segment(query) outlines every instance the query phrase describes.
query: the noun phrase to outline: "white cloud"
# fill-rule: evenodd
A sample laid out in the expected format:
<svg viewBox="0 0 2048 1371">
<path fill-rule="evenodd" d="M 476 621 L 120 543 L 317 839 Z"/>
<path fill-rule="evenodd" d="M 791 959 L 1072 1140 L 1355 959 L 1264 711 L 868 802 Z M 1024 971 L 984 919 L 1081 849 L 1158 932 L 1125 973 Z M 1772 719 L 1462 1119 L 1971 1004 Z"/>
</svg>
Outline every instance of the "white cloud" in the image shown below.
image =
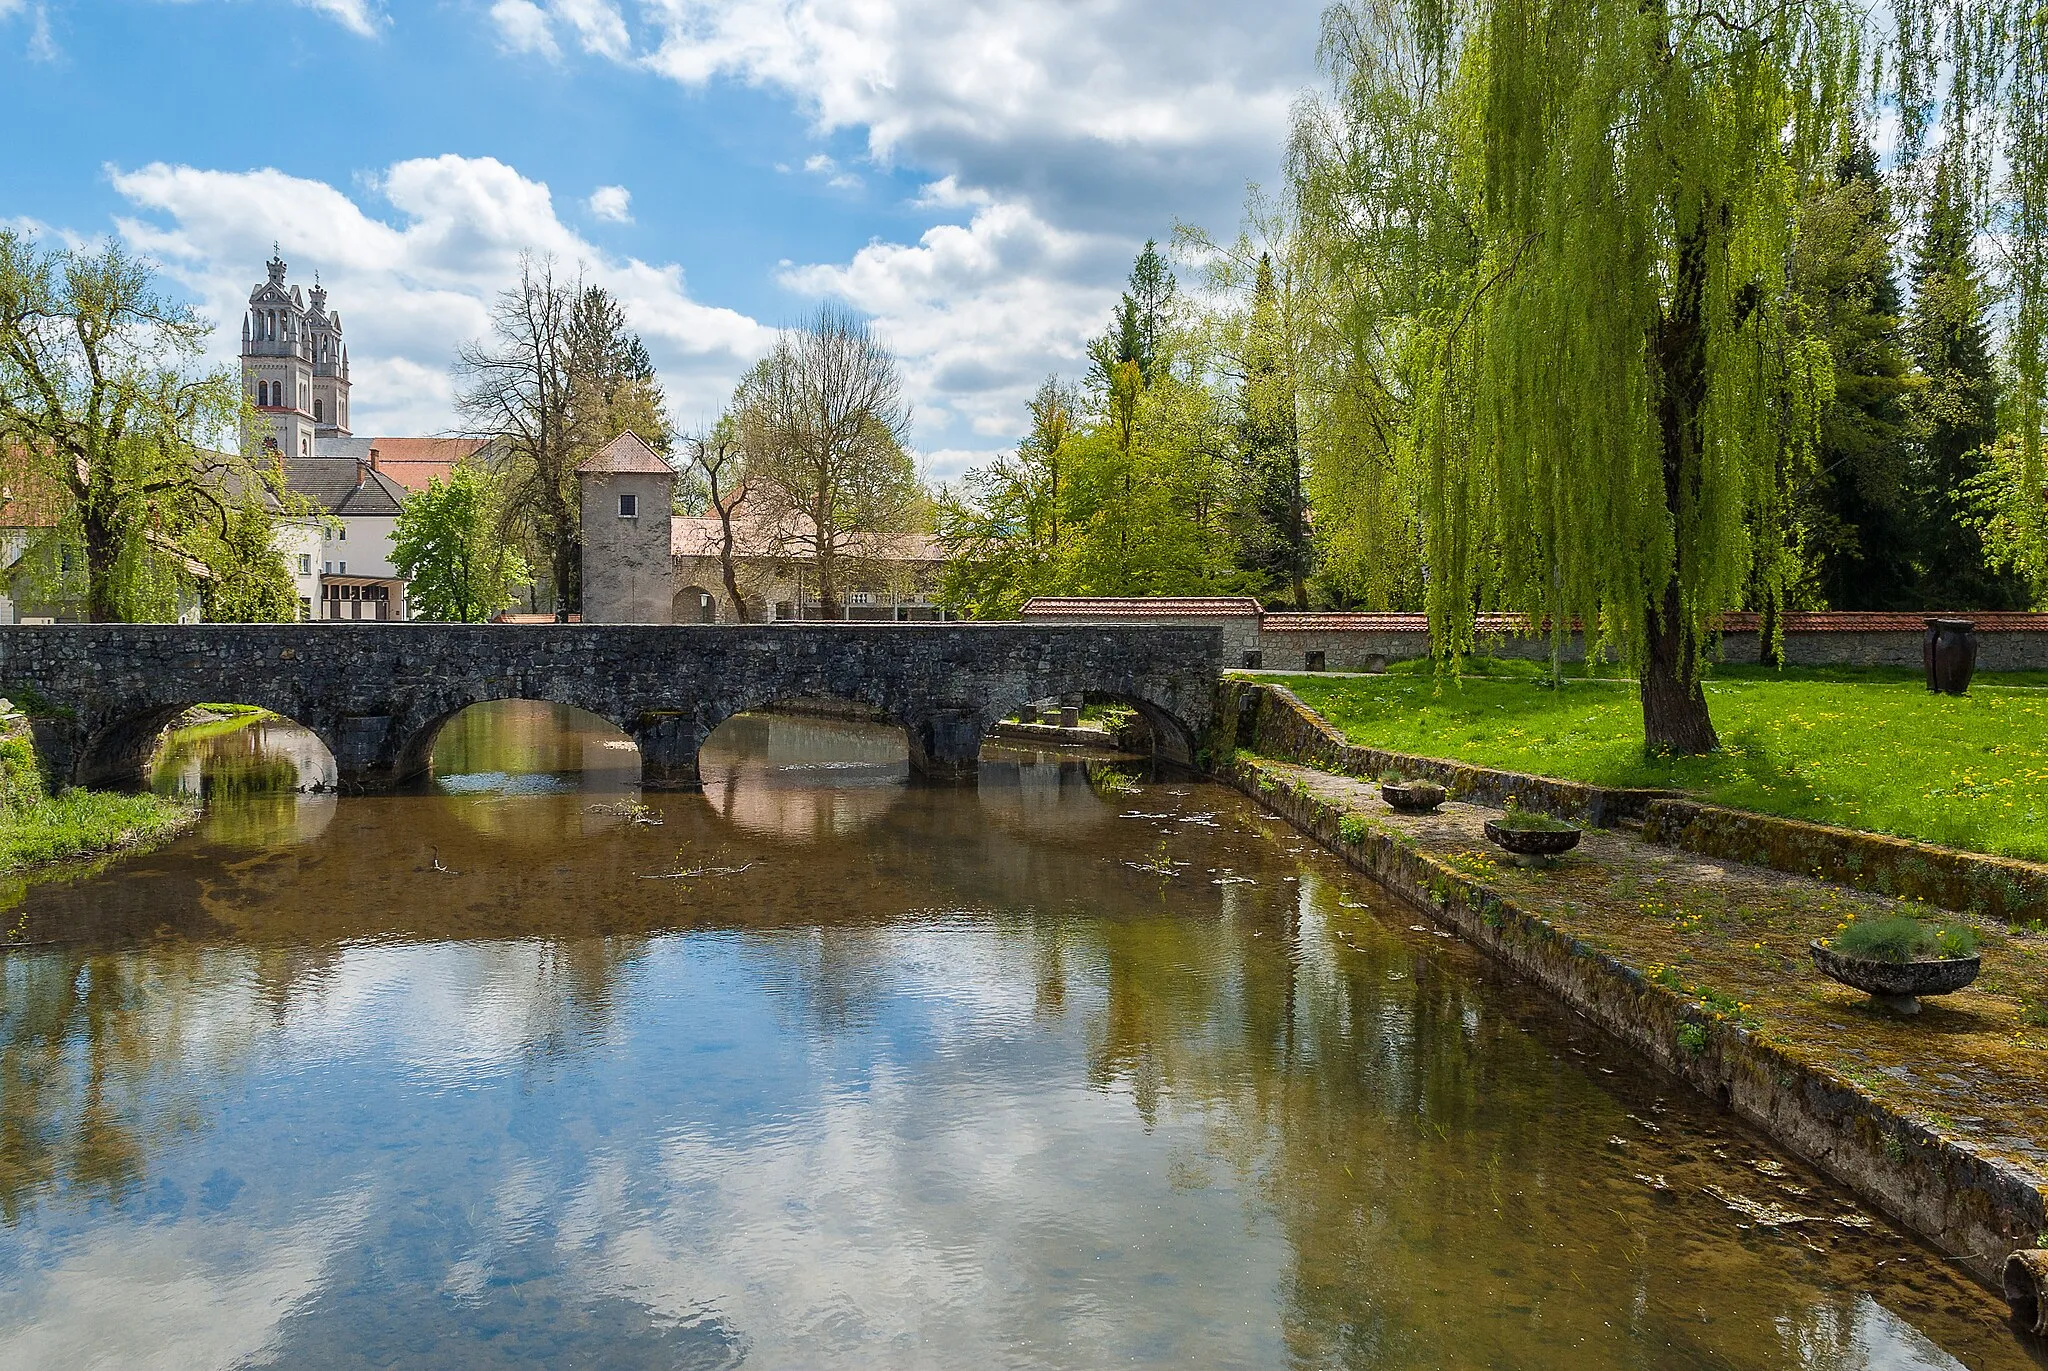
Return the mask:
<svg viewBox="0 0 2048 1371">
<path fill-rule="evenodd" d="M 368 0 L 297 0 L 302 6 L 328 15 L 353 32 L 365 37 L 375 36 L 381 16 L 379 9 Z"/>
<path fill-rule="evenodd" d="M 781 89 L 824 131 L 864 128 L 874 159 L 926 167 L 1007 198 L 1029 198 L 1042 213 L 1091 203 L 1110 221 L 1134 211 L 1158 216 L 1164 203 L 1190 216 L 1212 215 L 1219 193 L 1233 212 L 1245 179 L 1269 179 L 1279 159 L 1290 105 L 1301 87 L 1314 79 L 1317 7 L 1250 8 L 1230 0 L 1188 0 L 1163 24 L 1157 7 L 1128 0 L 1050 6 L 1029 0 L 727 0 L 642 0 L 650 47 L 639 60 L 682 84 L 697 85 L 721 78 Z"/>
<path fill-rule="evenodd" d="M 744 315 L 691 299 L 681 266 L 607 257 L 558 218 L 549 189 L 495 159 L 446 155 L 396 163 L 369 185 L 391 208 L 388 220 L 331 185 L 271 170 L 228 172 L 156 163 L 132 171 L 110 170 L 112 184 L 138 211 L 117 224 L 130 245 L 160 260 L 218 326 L 211 345 L 217 360 L 230 361 L 238 350 L 240 314 L 276 239 L 292 267 L 292 281 L 309 285 L 316 270 L 344 324 L 353 373 L 352 426 L 359 434 L 432 434 L 456 427 L 450 366 L 459 343 L 486 332 L 490 300 L 516 280 L 522 251 L 547 254 L 618 295 L 656 360 L 678 416 L 717 411 L 743 368 L 773 344 L 773 332 Z"/>
<path fill-rule="evenodd" d="M 538 53 L 551 59 L 559 57 L 560 49 L 552 33 L 547 13 L 529 0 L 497 0 L 488 13 L 497 27 L 501 44 L 509 51 Z"/>
<path fill-rule="evenodd" d="M 616 223 L 633 223 L 630 207 L 631 195 L 626 187 L 613 185 L 600 187 L 588 198 L 587 207 L 594 217 Z"/>
<path fill-rule="evenodd" d="M 903 359 L 907 389 L 920 410 L 920 429 L 964 424 L 978 435 L 1012 437 L 1021 427 L 1024 401 L 1048 371 L 1071 368 L 1115 301 L 1125 249 L 1116 237 L 1056 229 L 1019 204 L 994 204 L 978 211 L 969 225 L 938 225 L 926 231 L 916 245 L 870 243 L 844 265 L 791 266 L 781 276 L 786 287 L 803 294 L 836 296 L 873 316 L 879 331 Z"/>
<path fill-rule="evenodd" d="M 985 207 L 993 203 L 993 198 L 986 190 L 960 185 L 956 175 L 950 173 L 940 179 L 926 184 L 921 188 L 919 196 L 911 202 L 913 207 L 923 209 L 950 209 L 970 207 Z"/>
<path fill-rule="evenodd" d="M 583 51 L 618 62 L 630 61 L 633 42 L 622 14 L 606 0 L 499 0 L 489 10 L 502 46 L 513 52 L 535 52 L 553 59 L 561 55 L 556 28 L 573 37 Z"/>
<path fill-rule="evenodd" d="M 859 131 L 867 163 L 928 173 L 910 207 L 936 218 L 973 214 L 971 226 L 938 228 L 909 243 L 872 243 L 846 262 L 789 268 L 783 282 L 797 292 L 836 294 L 873 313 L 901 351 L 921 412 L 918 431 L 937 448 L 979 449 L 979 439 L 1014 437 L 1023 424 L 1022 400 L 1047 370 L 1078 371 L 1084 338 L 1101 327 L 1140 244 L 1184 219 L 1226 234 L 1238 220 L 1246 182 L 1276 179 L 1293 101 L 1316 77 L 1319 5 L 1251 7 L 1238 0 L 1185 0 L 1164 23 L 1158 6 L 1127 0 L 1052 5 L 1032 0 L 641 0 L 629 14 L 630 61 L 692 88 L 733 81 L 784 95 L 822 135 Z M 839 158 L 817 151 L 803 169 L 849 191 L 861 185 Z"/>
</svg>

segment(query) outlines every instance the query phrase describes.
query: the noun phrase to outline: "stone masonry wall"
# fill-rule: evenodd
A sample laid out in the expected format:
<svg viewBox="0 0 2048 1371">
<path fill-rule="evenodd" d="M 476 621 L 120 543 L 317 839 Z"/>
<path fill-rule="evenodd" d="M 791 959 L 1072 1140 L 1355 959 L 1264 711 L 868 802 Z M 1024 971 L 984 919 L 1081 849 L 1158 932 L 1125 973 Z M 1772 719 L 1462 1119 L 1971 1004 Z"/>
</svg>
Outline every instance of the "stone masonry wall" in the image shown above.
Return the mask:
<svg viewBox="0 0 2048 1371">
<path fill-rule="evenodd" d="M 636 739 L 650 787 L 693 787 L 699 744 L 733 713 L 799 697 L 847 700 L 871 707 L 906 730 L 916 769 L 935 778 L 972 774 L 983 736 L 1026 701 L 1073 693 L 1131 703 L 1183 755 L 1206 730 L 1221 661 L 1221 635 L 1213 628 L 1047 624 L 559 625 L 528 626 L 362 623 L 292 625 L 60 625 L 0 627 L 0 695 L 32 706 L 48 775 L 74 785 L 136 781 L 162 728 L 183 708 L 205 700 L 259 705 L 302 723 L 327 743 L 346 785 L 389 785 L 425 771 L 438 730 L 454 712 L 479 701 L 517 697 L 571 705 L 604 717 Z"/>
</svg>

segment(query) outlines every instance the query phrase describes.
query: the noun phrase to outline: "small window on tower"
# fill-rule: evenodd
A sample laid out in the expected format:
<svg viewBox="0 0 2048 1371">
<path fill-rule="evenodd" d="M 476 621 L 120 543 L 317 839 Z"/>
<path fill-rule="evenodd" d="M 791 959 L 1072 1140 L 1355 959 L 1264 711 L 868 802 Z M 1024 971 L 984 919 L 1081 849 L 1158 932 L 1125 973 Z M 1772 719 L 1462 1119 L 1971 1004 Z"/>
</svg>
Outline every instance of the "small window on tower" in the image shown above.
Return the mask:
<svg viewBox="0 0 2048 1371">
<path fill-rule="evenodd" d="M 623 493 L 618 496 L 619 506 L 619 518 L 637 518 L 637 494 Z"/>
<path fill-rule="evenodd" d="M 323 401 L 317 397 L 314 401 L 313 412 L 316 422 L 322 422 L 323 418 Z"/>
</svg>

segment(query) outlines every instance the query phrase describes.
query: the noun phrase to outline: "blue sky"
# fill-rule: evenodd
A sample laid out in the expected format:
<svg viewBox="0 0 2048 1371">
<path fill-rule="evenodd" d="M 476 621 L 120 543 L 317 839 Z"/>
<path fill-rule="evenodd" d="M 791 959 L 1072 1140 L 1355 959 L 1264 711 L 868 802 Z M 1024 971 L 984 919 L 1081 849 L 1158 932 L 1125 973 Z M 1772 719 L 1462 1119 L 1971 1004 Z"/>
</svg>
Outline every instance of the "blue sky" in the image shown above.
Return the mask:
<svg viewBox="0 0 2048 1371">
<path fill-rule="evenodd" d="M 1315 82 L 1316 5 L 1108 0 L 452 0 L 414 5 L 365 0 L 0 0 L 0 219 L 56 242 L 116 235 L 161 262 L 170 280 L 221 325 L 215 351 L 231 358 L 239 311 L 276 239 L 298 281 L 318 270 L 350 340 L 357 433 L 417 434 L 453 427 L 448 366 L 456 344 L 484 329 L 487 301 L 513 277 L 521 249 L 549 252 L 620 294 L 653 351 L 681 423 L 707 420 L 774 331 L 828 296 L 867 312 L 902 356 L 922 453 L 940 477 L 1015 441 L 1027 393 L 1048 370 L 1078 371 L 1084 340 L 1101 327 L 1137 247 L 1183 219 L 1223 233 L 1235 227 L 1245 182 L 1276 179 L 1290 102 Z"/>
</svg>

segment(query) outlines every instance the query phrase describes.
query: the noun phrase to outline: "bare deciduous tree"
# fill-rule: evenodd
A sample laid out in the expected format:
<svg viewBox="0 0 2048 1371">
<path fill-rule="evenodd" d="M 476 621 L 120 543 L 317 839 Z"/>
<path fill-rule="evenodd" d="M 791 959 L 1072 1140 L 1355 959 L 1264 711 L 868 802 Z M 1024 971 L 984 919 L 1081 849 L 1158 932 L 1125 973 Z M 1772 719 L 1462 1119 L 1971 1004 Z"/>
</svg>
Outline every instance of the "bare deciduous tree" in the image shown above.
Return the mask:
<svg viewBox="0 0 2048 1371">
<path fill-rule="evenodd" d="M 895 553 L 924 511 L 923 494 L 905 447 L 910 416 L 902 395 L 896 360 L 865 323 L 842 309 L 825 306 L 798 328 L 784 332 L 773 352 L 748 374 L 735 394 L 732 416 L 758 509 L 791 559 L 809 564 L 823 616 L 836 617 L 846 574 Z"/>
<path fill-rule="evenodd" d="M 644 346 L 629 330 L 621 304 L 602 288 L 559 277 L 552 257 L 522 256 L 519 284 L 500 295 L 491 312 L 491 336 L 465 344 L 458 353 L 459 407 L 472 432 L 492 441 L 497 471 L 506 484 L 503 506 L 509 520 L 524 527 L 552 578 L 559 609 L 580 607 L 580 503 L 576 470 L 584 458 L 629 428 L 658 449 L 667 449 L 668 435 L 660 391 Z"/>
<path fill-rule="evenodd" d="M 738 622 L 748 622 L 750 615 L 736 573 L 736 546 L 735 517 L 750 495 L 742 449 L 731 433 L 731 426 L 722 422 L 711 435 L 686 440 L 692 467 L 703 486 L 708 506 L 719 522 L 718 549 L 721 577 Z"/>
</svg>

